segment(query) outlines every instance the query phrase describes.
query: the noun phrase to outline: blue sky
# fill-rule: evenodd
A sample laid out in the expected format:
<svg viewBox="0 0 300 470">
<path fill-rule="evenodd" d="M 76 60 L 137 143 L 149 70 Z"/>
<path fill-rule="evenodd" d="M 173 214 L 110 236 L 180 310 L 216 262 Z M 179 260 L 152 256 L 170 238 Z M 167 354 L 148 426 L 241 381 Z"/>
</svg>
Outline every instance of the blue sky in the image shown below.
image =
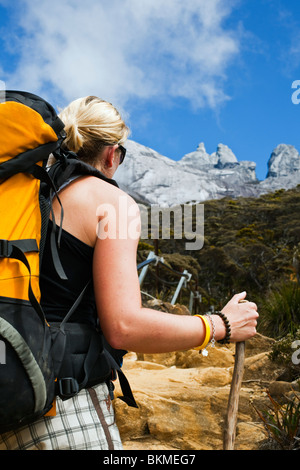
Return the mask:
<svg viewBox="0 0 300 470">
<path fill-rule="evenodd" d="M 267 162 L 273 149 L 281 143 L 293 145 L 300 151 L 300 106 L 292 102 L 293 82 L 300 79 L 300 2 L 277 0 L 162 0 L 37 0 L 0 0 L 0 78 L 7 88 L 22 89 L 39 94 L 46 98 L 57 108 L 80 96 L 94 94 L 111 101 L 121 109 L 132 130 L 131 138 L 175 160 L 195 150 L 200 142 L 204 142 L 208 153 L 214 152 L 219 142 L 228 145 L 239 159 L 257 162 L 257 175 L 260 180 L 266 177 Z"/>
</svg>

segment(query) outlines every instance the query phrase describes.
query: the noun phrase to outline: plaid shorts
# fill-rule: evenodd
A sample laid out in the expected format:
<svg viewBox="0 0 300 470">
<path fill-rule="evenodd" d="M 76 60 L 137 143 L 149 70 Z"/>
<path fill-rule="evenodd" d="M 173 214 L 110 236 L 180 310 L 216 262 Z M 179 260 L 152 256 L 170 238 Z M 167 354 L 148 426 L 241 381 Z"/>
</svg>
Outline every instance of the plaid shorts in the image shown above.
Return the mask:
<svg viewBox="0 0 300 470">
<path fill-rule="evenodd" d="M 115 421 L 113 408 L 106 384 L 102 384 L 86 390 L 82 390 L 78 395 L 64 402 L 59 398 L 56 399 L 56 405 L 57 413 L 55 417 L 44 417 L 30 425 L 21 428 L 16 431 L 11 431 L 0 435 L 0 450 L 122 450 L 122 446 L 118 429 Z"/>
</svg>

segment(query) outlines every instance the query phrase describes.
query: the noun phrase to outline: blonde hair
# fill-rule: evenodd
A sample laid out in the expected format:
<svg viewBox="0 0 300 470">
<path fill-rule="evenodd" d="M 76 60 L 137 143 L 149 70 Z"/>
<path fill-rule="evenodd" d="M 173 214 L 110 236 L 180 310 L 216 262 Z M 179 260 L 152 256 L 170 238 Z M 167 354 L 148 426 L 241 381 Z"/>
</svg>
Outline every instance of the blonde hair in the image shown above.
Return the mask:
<svg viewBox="0 0 300 470">
<path fill-rule="evenodd" d="M 62 110 L 59 116 L 65 125 L 66 138 L 61 146 L 76 153 L 80 159 L 92 165 L 98 162 L 100 151 L 107 145 L 123 144 L 128 137 L 130 132 L 117 109 L 110 103 L 94 96 L 87 96 L 89 97 L 80 98 L 70 103 L 66 108 Z"/>
</svg>

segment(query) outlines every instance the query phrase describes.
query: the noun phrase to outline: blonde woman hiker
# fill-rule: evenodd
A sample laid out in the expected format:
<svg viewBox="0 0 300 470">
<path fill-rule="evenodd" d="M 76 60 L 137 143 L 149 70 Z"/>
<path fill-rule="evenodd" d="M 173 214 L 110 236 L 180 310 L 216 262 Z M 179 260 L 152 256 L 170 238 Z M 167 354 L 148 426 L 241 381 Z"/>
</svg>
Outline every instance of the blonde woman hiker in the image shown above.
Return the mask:
<svg viewBox="0 0 300 470">
<path fill-rule="evenodd" d="M 105 337 L 112 347 L 142 353 L 161 353 L 194 348 L 203 349 L 210 340 L 240 342 L 255 336 L 258 316 L 257 307 L 253 302 L 239 303 L 247 297 L 245 292 L 235 295 L 221 311 L 208 317 L 174 315 L 142 307 L 136 260 L 137 247 L 141 227 L 139 209 L 135 201 L 116 186 L 93 176 L 81 176 L 60 191 L 59 196 L 64 208 L 63 228 L 60 251 L 62 262 L 69 280 L 61 281 L 53 267 L 50 255 L 50 236 L 46 243 L 41 274 L 42 305 L 48 322 L 61 320 L 87 280 L 92 276 L 93 282 L 75 314 L 74 321 L 93 323 L 98 320 Z M 102 383 L 83 391 L 66 401 L 56 398 L 56 416 L 47 416 L 16 431 L 0 435 L 0 450 L 34 449 L 55 450 L 66 449 L 91 450 L 122 449 L 121 439 L 115 421 L 113 409 L 107 384 Z M 67 149 L 77 154 L 79 159 L 101 171 L 110 180 L 126 155 L 125 147 L 129 131 L 120 114 L 111 104 L 96 97 L 88 96 L 74 101 L 59 114 L 65 125 L 66 137 L 64 144 Z M 54 198 L 53 207 L 56 222 L 60 223 L 61 210 L 58 201 Z"/>
</svg>

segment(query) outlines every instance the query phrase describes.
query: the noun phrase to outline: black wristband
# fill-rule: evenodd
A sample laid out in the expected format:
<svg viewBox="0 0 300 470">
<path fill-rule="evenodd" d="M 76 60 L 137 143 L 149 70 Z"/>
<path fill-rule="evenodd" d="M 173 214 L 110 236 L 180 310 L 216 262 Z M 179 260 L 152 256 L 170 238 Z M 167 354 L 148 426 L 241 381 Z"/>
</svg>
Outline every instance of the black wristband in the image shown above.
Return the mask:
<svg viewBox="0 0 300 470">
<path fill-rule="evenodd" d="M 225 325 L 226 330 L 226 334 L 224 338 L 224 339 L 218 341 L 218 343 L 223 344 L 228 344 L 230 343 L 231 333 L 231 329 L 229 321 L 225 314 L 223 312 L 217 311 L 218 312 L 214 312 L 214 314 L 219 315 L 222 319 Z"/>
</svg>

